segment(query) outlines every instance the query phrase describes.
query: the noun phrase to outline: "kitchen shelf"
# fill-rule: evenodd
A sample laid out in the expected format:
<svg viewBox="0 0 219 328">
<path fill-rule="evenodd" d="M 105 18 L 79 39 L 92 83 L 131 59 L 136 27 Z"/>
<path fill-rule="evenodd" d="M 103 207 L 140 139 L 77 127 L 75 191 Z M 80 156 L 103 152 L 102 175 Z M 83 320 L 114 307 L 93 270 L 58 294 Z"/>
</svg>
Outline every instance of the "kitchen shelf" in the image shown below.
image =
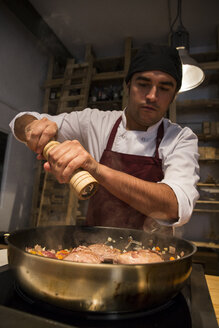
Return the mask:
<svg viewBox="0 0 219 328">
<path fill-rule="evenodd" d="M 219 160 L 219 148 L 213 147 L 205 147 L 199 146 L 198 149 L 199 155 L 200 153 L 199 161 L 208 160 L 208 161 L 211 160 L 215 161 Z"/>
<path fill-rule="evenodd" d="M 88 103 L 88 107 L 93 108 L 98 108 L 99 110 L 108 111 L 108 110 L 111 111 L 115 110 L 120 111 L 122 110 L 122 100 L 120 101 L 101 101 L 90 103 Z"/>
<path fill-rule="evenodd" d="M 90 102 L 89 100 L 88 105 L 95 105 L 95 106 L 99 104 L 101 105 L 102 104 L 109 104 L 118 103 L 122 103 L 122 100 L 105 100 L 107 101 L 103 100 L 99 100 L 101 101 Z"/>
<path fill-rule="evenodd" d="M 57 99 L 50 99 L 48 100 L 52 103 L 56 103 L 55 104 L 57 103 L 58 105 L 59 99 L 60 98 L 55 98 Z"/>
<path fill-rule="evenodd" d="M 213 62 L 218 61 L 219 55 L 219 50 L 213 50 L 215 51 L 210 51 L 199 53 L 190 54 L 192 55 L 190 56 L 195 59 L 200 65 L 205 64 L 211 62 Z"/>
<path fill-rule="evenodd" d="M 213 200 L 197 200 L 197 202 L 195 203 L 200 204 L 212 204 L 216 205 L 219 204 L 219 201 Z"/>
<path fill-rule="evenodd" d="M 93 66 L 97 73 L 104 72 L 120 71 L 123 70 L 124 66 L 124 56 L 116 56 L 118 57 L 113 57 L 95 58 L 94 61 Z"/>
<path fill-rule="evenodd" d="M 218 70 L 219 68 L 219 61 L 217 60 L 218 61 L 214 61 L 208 62 L 200 63 L 200 67 L 204 70 Z"/>
<path fill-rule="evenodd" d="M 176 101 L 177 109 L 177 111 L 181 111 L 186 110 L 190 111 L 195 109 L 202 110 L 210 109 L 214 109 L 218 110 L 219 106 L 219 99 L 215 98 L 217 99 L 206 99 L 190 100 Z"/>
<path fill-rule="evenodd" d="M 205 161 L 212 162 L 219 161 L 219 158 L 209 159 L 205 159 L 199 158 L 199 161 Z"/>
<path fill-rule="evenodd" d="M 194 241 L 190 241 L 193 243 L 198 247 L 211 248 L 219 249 L 219 244 L 218 244 L 211 242 L 206 242 Z"/>
<path fill-rule="evenodd" d="M 218 199 L 219 195 L 219 184 L 215 183 L 202 183 L 202 182 L 197 184 L 198 189 L 200 194 L 200 198 L 196 203 L 199 208 L 195 208 L 193 212 L 212 213 L 219 213 L 219 207 L 218 209 L 219 201 Z M 208 207 L 208 204 L 210 208 L 206 208 Z"/>
<path fill-rule="evenodd" d="M 209 213 L 219 213 L 219 210 L 205 209 L 194 209 L 193 212 Z"/>
<path fill-rule="evenodd" d="M 197 186 L 200 187 L 219 187 L 219 184 L 215 183 L 216 184 L 210 183 L 198 183 Z"/>
<path fill-rule="evenodd" d="M 126 76 L 124 71 L 119 71 L 121 72 L 117 71 L 119 72 L 107 72 L 99 73 L 95 74 L 92 78 L 92 82 L 95 81 L 101 81 L 112 80 L 119 79 L 123 80 L 125 77 Z"/>
<path fill-rule="evenodd" d="M 49 88 L 58 87 L 62 86 L 64 82 L 64 78 L 60 78 L 58 79 L 54 79 L 48 80 L 44 83 L 43 87 L 45 88 Z"/>
<path fill-rule="evenodd" d="M 207 135 L 201 134 L 197 134 L 198 139 L 201 141 L 214 141 L 219 140 L 219 135 L 217 136 Z"/>
</svg>

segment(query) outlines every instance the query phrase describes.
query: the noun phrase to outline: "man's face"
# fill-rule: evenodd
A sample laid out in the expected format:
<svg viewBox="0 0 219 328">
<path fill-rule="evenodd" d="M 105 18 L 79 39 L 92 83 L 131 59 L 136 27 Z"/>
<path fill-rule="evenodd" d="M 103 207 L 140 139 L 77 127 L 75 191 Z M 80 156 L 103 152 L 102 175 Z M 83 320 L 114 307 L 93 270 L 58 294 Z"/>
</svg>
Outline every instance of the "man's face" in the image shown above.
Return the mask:
<svg viewBox="0 0 219 328">
<path fill-rule="evenodd" d="M 144 72 L 136 73 L 132 76 L 131 80 L 128 84 L 129 92 L 129 98 L 128 105 L 126 111 L 127 125 L 127 129 L 132 130 L 145 130 L 159 121 L 165 114 L 170 104 L 173 100 L 176 93 L 176 81 L 173 77 L 166 73 L 159 71 L 146 71 Z"/>
</svg>

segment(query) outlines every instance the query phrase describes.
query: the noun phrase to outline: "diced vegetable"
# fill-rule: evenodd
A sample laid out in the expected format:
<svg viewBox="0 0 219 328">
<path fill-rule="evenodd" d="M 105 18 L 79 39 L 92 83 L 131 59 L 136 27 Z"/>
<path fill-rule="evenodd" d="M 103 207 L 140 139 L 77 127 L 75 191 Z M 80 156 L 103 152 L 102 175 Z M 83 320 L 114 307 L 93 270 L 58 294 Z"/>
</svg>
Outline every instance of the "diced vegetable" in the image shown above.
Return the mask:
<svg viewBox="0 0 219 328">
<path fill-rule="evenodd" d="M 175 260 L 175 258 L 171 256 L 169 259 L 171 261 Z"/>
<path fill-rule="evenodd" d="M 176 250 L 176 248 L 172 246 L 169 246 L 169 253 L 171 254 L 175 254 Z"/>
</svg>

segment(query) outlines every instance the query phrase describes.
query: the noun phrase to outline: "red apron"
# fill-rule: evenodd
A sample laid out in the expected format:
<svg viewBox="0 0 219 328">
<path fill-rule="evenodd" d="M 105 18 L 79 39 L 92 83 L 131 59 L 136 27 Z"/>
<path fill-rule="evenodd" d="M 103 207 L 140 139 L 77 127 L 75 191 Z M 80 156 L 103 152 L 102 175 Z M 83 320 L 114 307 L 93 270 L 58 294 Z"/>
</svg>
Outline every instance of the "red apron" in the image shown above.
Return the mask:
<svg viewBox="0 0 219 328">
<path fill-rule="evenodd" d="M 135 209 L 131 207 L 126 203 L 117 198 L 109 192 L 104 187 L 100 186 L 95 195 L 90 199 L 88 208 L 86 224 L 90 226 L 100 226 L 139 229 L 143 229 L 147 231 L 155 231 L 163 227 L 154 220 L 147 217 Z M 159 157 L 158 150 L 161 141 L 164 133 L 163 121 L 160 125 L 158 129 L 156 141 L 156 149 L 154 157 L 142 156 L 119 153 L 111 150 L 117 131 L 119 125 L 123 117 L 119 117 L 112 130 L 106 148 L 101 156 L 100 163 L 114 169 L 128 174 L 146 181 L 155 182 L 161 181 L 163 177 L 162 165 L 162 161 Z"/>
</svg>

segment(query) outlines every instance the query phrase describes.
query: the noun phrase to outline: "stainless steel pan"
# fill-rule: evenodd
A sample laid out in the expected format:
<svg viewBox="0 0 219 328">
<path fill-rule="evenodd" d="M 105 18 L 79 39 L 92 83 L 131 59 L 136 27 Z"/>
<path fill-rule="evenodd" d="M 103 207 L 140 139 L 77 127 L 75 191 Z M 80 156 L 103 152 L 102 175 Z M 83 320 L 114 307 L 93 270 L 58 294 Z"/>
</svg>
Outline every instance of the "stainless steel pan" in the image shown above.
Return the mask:
<svg viewBox="0 0 219 328">
<path fill-rule="evenodd" d="M 143 231 L 117 228 L 65 226 L 42 227 L 14 232 L 8 237 L 8 256 L 9 264 L 13 270 L 18 283 L 25 292 L 32 296 L 60 307 L 80 311 L 92 311 L 104 313 L 141 311 L 160 305 L 175 296 L 184 285 L 192 270 L 192 256 L 196 250 L 196 246 L 187 241 L 173 237 L 166 237 L 156 234 L 149 234 Z M 122 249 L 128 244 L 129 236 L 138 241 L 142 241 L 145 247 L 158 246 L 162 248 L 172 246 L 176 249 L 178 256 L 182 251 L 186 254 L 181 258 L 171 261 L 138 265 L 96 264 L 75 263 L 33 255 L 25 251 L 25 247 L 32 247 L 37 244 L 50 248 L 67 248 L 95 243 L 104 243 L 110 236 L 114 241 L 113 246 Z"/>
</svg>

